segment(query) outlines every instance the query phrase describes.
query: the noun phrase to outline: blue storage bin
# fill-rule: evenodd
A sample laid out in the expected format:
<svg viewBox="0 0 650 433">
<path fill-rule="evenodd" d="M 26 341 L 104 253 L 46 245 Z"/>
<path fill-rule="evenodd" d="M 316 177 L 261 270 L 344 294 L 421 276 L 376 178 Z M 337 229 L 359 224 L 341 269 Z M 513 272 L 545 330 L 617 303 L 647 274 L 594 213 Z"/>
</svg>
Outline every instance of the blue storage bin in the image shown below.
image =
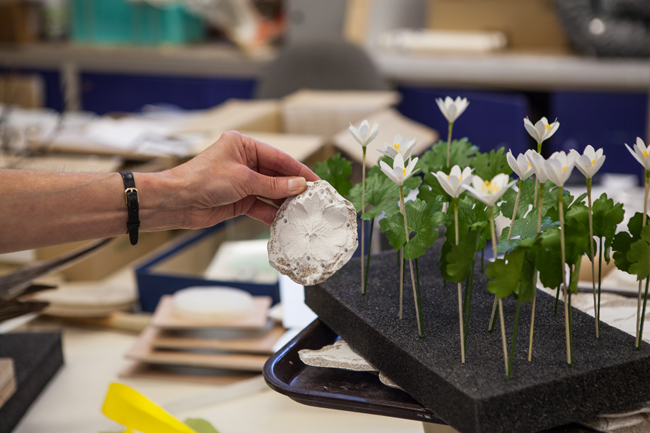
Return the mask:
<svg viewBox="0 0 650 433">
<path fill-rule="evenodd" d="M 135 271 L 137 280 L 140 304 L 142 311 L 153 312 L 162 296 L 172 294 L 181 289 L 196 286 L 226 286 L 244 290 L 255 296 L 270 296 L 273 304 L 279 302 L 279 286 L 277 282 L 273 284 L 262 284 L 249 282 L 212 280 L 205 279 L 200 272 L 188 268 L 199 266 L 196 261 L 200 261 L 207 267 L 222 240 L 230 240 L 229 230 L 238 232 L 238 237 L 254 238 L 268 229 L 266 225 L 245 216 L 221 223 L 213 227 L 191 232 L 160 249 L 148 260 L 137 267 Z"/>
<path fill-rule="evenodd" d="M 453 138 L 459 138 L 466 137 L 483 152 L 502 147 L 509 149 L 516 155 L 527 150 L 530 142 L 523 125 L 523 120 L 528 114 L 528 99 L 524 94 L 486 91 L 469 91 L 460 89 L 424 88 L 402 86 L 398 89 L 402 95 L 402 100 L 398 107 L 399 111 L 407 117 L 424 124 L 438 131 L 441 140 L 447 140 L 448 123 L 438 108 L 435 99 L 449 96 L 455 99 L 458 96 L 468 98 L 470 104 L 467 109 L 454 123 Z"/>
<path fill-rule="evenodd" d="M 549 121 L 556 119 L 562 124 L 550 141 L 549 154 L 554 151 L 575 149 L 581 153 L 589 143 L 596 149 L 602 148 L 607 158 L 600 172 L 634 174 L 638 176 L 640 186 L 643 180 L 643 169 L 625 147 L 625 142 L 632 147 L 637 137 L 646 138 L 648 93 L 583 92 L 555 92 L 551 94 Z"/>
<path fill-rule="evenodd" d="M 72 0 L 70 9 L 72 28 L 71 36 L 73 41 L 78 42 L 97 44 L 139 44 L 143 45 L 176 44 L 199 41 L 203 39 L 205 32 L 204 22 L 199 18 L 188 13 L 180 3 L 174 2 L 167 5 L 156 6 L 140 1 L 136 2 L 125 0 Z"/>
</svg>

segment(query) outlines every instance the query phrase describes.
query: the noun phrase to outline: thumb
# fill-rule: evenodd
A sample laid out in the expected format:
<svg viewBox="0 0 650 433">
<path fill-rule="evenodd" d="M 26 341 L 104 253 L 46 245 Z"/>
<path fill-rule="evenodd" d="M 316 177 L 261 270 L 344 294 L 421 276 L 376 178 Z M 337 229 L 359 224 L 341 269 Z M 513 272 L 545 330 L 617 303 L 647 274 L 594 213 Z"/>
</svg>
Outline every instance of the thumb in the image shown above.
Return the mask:
<svg viewBox="0 0 650 433">
<path fill-rule="evenodd" d="M 284 198 L 301 193 L 306 187 L 306 180 L 302 177 L 279 177 L 267 176 L 257 173 L 253 180 L 252 184 L 248 186 L 248 188 L 250 195 L 257 195 L 272 199 L 279 199 Z"/>
</svg>

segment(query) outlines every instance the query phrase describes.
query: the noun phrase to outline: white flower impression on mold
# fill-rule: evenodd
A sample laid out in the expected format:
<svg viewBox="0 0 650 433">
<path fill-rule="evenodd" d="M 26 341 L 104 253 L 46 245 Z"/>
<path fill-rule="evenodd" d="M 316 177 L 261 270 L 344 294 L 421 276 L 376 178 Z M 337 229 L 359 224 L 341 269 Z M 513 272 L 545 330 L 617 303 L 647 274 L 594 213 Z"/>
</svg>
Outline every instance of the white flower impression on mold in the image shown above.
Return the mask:
<svg viewBox="0 0 650 433">
<path fill-rule="evenodd" d="M 417 157 L 411 159 L 407 166 L 404 165 L 404 159 L 401 154 L 397 154 L 393 162 L 393 166 L 392 168 L 383 161 L 380 161 L 381 170 L 394 182 L 399 186 L 403 186 L 404 182 L 420 169 L 415 169 L 418 159 Z"/>
<path fill-rule="evenodd" d="M 595 151 L 591 145 L 587 145 L 582 156 L 576 150 L 572 149 L 570 154 L 574 154 L 575 160 L 575 165 L 586 178 L 592 178 L 601 168 L 606 158 L 603 154 L 602 148 Z"/>
<path fill-rule="evenodd" d="M 336 191 L 328 182 L 322 181 L 308 182 L 305 191 L 299 195 L 288 198 L 279 209 L 271 228 L 271 235 L 268 245 L 269 261 L 271 266 L 297 283 L 307 286 L 323 282 L 349 261 L 357 247 L 357 220 L 355 207 L 340 195 Z"/>
<path fill-rule="evenodd" d="M 568 155 L 563 151 L 553 153 L 551 156 L 546 162 L 544 168 L 549 179 L 558 186 L 564 186 L 571 174 L 575 165 L 576 158 L 576 154 L 569 153 Z"/>
<path fill-rule="evenodd" d="M 522 180 L 526 179 L 533 175 L 534 169 L 527 157 L 526 154 L 519 154 L 517 158 L 515 159 L 510 149 L 506 156 L 508 164 L 511 168 L 518 176 Z M 532 151 L 528 150 L 527 153 Z"/>
<path fill-rule="evenodd" d="M 637 137 L 636 143 L 634 146 L 634 152 L 626 143 L 625 145 L 638 162 L 643 166 L 646 171 L 650 171 L 650 146 L 646 147 L 644 141 L 639 137 Z"/>
<path fill-rule="evenodd" d="M 374 122 L 372 128 L 370 128 L 368 120 L 363 120 L 358 130 L 350 123 L 349 130 L 351 134 L 361 146 L 365 148 L 377 135 L 379 131 L 377 122 Z"/>
<path fill-rule="evenodd" d="M 556 121 L 550 124 L 549 125 L 548 121 L 546 117 L 542 117 L 538 122 L 533 125 L 527 116 L 524 120 L 524 124 L 525 128 L 531 137 L 536 140 L 537 143 L 541 143 L 552 136 L 556 132 L 560 125 L 560 123 Z"/>
<path fill-rule="evenodd" d="M 463 113 L 469 104 L 467 98 L 457 97 L 454 101 L 451 97 L 447 96 L 444 100 L 440 98 L 436 98 L 436 102 L 440 110 L 449 123 L 454 123 L 457 118 Z"/>
<path fill-rule="evenodd" d="M 462 185 L 466 189 L 479 200 L 488 206 L 494 206 L 510 187 L 516 183 L 516 181 L 510 181 L 510 178 L 507 174 L 501 173 L 495 176 L 491 181 L 484 181 L 479 176 L 473 175 L 472 186 L 466 185 Z"/>
<path fill-rule="evenodd" d="M 443 188 L 452 198 L 458 198 L 460 194 L 465 191 L 463 185 L 469 185 L 473 179 L 472 170 L 470 167 L 466 167 L 461 171 L 460 166 L 456 165 L 451 169 L 449 176 L 441 171 L 431 174 L 436 177 Z"/>
<path fill-rule="evenodd" d="M 538 179 L 539 183 L 546 183 L 548 179 L 548 176 L 545 169 L 546 163 L 545 158 L 538 153 L 534 151 L 527 151 L 526 154 L 527 159 L 532 166 L 537 179 Z"/>
<path fill-rule="evenodd" d="M 410 158 L 414 149 L 416 145 L 416 139 L 411 140 L 409 141 L 408 137 L 402 137 L 399 133 L 394 137 L 393 144 L 384 143 L 384 151 L 377 149 L 380 153 L 393 159 L 397 156 L 398 153 L 402 155 L 403 159 L 406 160 Z"/>
</svg>

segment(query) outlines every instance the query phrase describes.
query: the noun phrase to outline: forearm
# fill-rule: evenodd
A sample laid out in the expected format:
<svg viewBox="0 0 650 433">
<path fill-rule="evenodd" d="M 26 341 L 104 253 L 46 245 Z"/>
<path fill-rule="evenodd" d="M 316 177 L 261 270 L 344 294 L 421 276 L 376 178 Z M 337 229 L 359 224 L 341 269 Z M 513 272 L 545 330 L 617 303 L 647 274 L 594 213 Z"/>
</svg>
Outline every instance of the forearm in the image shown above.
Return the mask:
<svg viewBox="0 0 650 433">
<path fill-rule="evenodd" d="M 36 172 L 2 169 L 0 173 L 0 252 L 16 251 L 43 246 L 119 235 L 126 232 L 127 210 L 124 198 L 124 187 L 120 173 L 97 174 L 81 173 L 58 173 Z M 141 231 L 150 231 L 181 227 L 182 222 L 177 220 L 179 213 L 173 211 L 172 199 L 178 182 L 164 173 L 149 174 L 135 173 L 135 182 L 139 192 Z"/>
</svg>

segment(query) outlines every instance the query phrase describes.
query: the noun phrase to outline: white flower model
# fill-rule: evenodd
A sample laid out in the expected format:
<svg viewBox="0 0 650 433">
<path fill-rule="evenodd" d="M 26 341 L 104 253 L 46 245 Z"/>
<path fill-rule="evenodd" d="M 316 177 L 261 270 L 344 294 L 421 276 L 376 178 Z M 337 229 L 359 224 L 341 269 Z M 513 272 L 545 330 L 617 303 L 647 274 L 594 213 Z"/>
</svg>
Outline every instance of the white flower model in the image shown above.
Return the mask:
<svg viewBox="0 0 650 433">
<path fill-rule="evenodd" d="M 472 181 L 473 176 L 471 167 L 465 167 L 462 172 L 459 166 L 455 165 L 451 170 L 449 175 L 448 175 L 441 171 L 431 174 L 436 177 L 443 188 L 452 198 L 458 198 L 461 193 L 465 191 L 464 185 L 469 185 Z"/>
<path fill-rule="evenodd" d="M 564 186 L 564 185 L 570 176 L 575 166 L 575 162 L 577 158 L 577 153 L 569 153 L 568 155 L 563 151 L 555 152 L 549 159 L 545 161 L 544 169 L 549 179 L 558 186 Z"/>
<path fill-rule="evenodd" d="M 457 118 L 463 113 L 469 104 L 466 98 L 457 97 L 454 101 L 451 97 L 447 96 L 444 100 L 441 98 L 437 98 L 436 102 L 440 110 L 449 123 L 454 123 Z"/>
<path fill-rule="evenodd" d="M 538 122 L 533 125 L 527 116 L 524 120 L 524 124 L 525 128 L 531 137 L 536 140 L 537 143 L 540 144 L 544 141 L 552 136 L 556 132 L 560 125 L 560 123 L 556 121 L 550 124 L 549 125 L 548 121 L 546 117 L 542 117 Z"/>
<path fill-rule="evenodd" d="M 583 154 L 581 156 L 576 150 L 572 149 L 571 152 L 575 158 L 575 165 L 586 178 L 591 179 L 601 168 L 606 158 L 601 147 L 597 152 L 590 144 L 585 149 Z"/>
<path fill-rule="evenodd" d="M 405 168 L 405 161 L 401 154 L 397 154 L 394 159 L 392 168 L 383 161 L 380 161 L 381 170 L 394 182 L 399 186 L 403 186 L 405 181 L 418 171 L 420 169 L 415 169 L 418 158 L 416 157 L 411 160 Z"/>
<path fill-rule="evenodd" d="M 399 133 L 394 137 L 393 144 L 384 143 L 384 151 L 377 149 L 380 153 L 393 159 L 395 158 L 398 153 L 401 154 L 404 160 L 407 160 L 411 157 L 416 144 L 416 139 L 411 140 L 409 141 L 408 137 L 402 137 Z"/>
<path fill-rule="evenodd" d="M 650 146 L 646 147 L 645 143 L 641 138 L 637 137 L 636 143 L 634 146 L 634 152 L 626 143 L 625 145 L 638 162 L 643 166 L 646 171 L 650 171 Z"/>
<path fill-rule="evenodd" d="M 533 168 L 535 174 L 540 183 L 544 184 L 548 180 L 548 176 L 545 169 L 546 161 L 543 156 L 536 152 L 532 151 L 526 153 L 527 159 L 530 163 Z"/>
<path fill-rule="evenodd" d="M 495 175 L 491 181 L 484 181 L 478 176 L 473 176 L 472 185 L 463 185 L 471 194 L 486 205 L 491 207 L 495 205 L 500 199 L 516 181 L 510 181 L 509 175 L 502 173 Z"/>
<path fill-rule="evenodd" d="M 532 150 L 527 151 L 524 155 L 520 153 L 516 159 L 514 157 L 510 149 L 506 156 L 508 164 L 511 168 L 518 176 L 521 180 L 525 180 L 534 174 L 534 168 L 531 164 L 527 157 L 527 156 Z"/>
<path fill-rule="evenodd" d="M 377 135 L 379 131 L 378 130 L 379 125 L 375 121 L 371 129 L 367 120 L 364 120 L 360 125 L 359 129 L 355 128 L 351 123 L 349 127 L 349 130 L 352 135 L 361 146 L 365 148 Z"/>
<path fill-rule="evenodd" d="M 337 193 L 335 189 L 326 181 L 307 182 L 307 187 L 303 193 L 289 198 L 281 206 L 271 227 L 271 236 L 268 244 L 269 260 L 271 266 L 297 283 L 304 285 L 313 285 L 324 281 L 349 261 L 357 247 L 357 232 L 356 211 L 353 205 Z"/>
</svg>

